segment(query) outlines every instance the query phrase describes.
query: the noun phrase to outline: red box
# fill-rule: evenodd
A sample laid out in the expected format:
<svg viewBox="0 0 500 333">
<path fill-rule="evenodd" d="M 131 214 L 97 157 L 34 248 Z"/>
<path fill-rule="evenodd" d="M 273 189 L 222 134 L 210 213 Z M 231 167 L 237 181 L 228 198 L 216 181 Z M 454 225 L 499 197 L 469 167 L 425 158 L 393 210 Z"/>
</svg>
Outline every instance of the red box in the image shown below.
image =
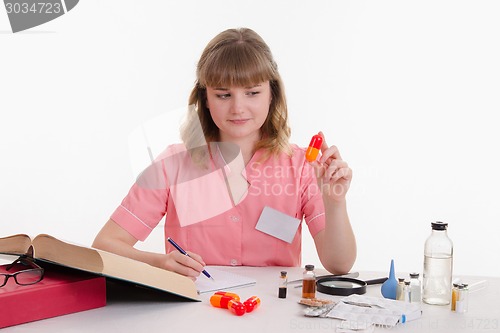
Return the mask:
<svg viewBox="0 0 500 333">
<path fill-rule="evenodd" d="M 45 269 L 44 279 L 35 284 L 24 286 L 16 284 L 13 277 L 9 278 L 6 285 L 0 288 L 0 303 L 2 309 L 0 315 L 0 328 L 82 311 L 106 306 L 106 278 L 73 270 L 50 266 Z M 6 265 L 0 265 L 0 273 L 14 273 L 5 269 Z"/>
</svg>

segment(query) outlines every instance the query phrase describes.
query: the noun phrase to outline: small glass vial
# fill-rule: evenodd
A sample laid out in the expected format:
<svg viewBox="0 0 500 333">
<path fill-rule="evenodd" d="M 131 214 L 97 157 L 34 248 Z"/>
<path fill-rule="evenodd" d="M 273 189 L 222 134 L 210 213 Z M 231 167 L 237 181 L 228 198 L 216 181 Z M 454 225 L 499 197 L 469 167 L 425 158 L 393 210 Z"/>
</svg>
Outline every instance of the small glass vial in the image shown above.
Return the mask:
<svg viewBox="0 0 500 333">
<path fill-rule="evenodd" d="M 410 301 L 413 303 L 417 303 L 421 302 L 421 285 L 419 277 L 419 273 L 410 273 L 410 283 L 411 297 Z"/>
<path fill-rule="evenodd" d="M 404 283 L 405 279 L 403 278 L 398 278 L 398 283 L 396 293 L 396 300 L 404 300 Z"/>
<path fill-rule="evenodd" d="M 456 311 L 456 304 L 459 292 L 458 289 L 458 284 L 455 284 L 454 282 L 452 290 L 451 305 L 451 311 Z"/>
<path fill-rule="evenodd" d="M 404 297 L 403 297 L 405 302 L 410 303 L 411 299 L 411 292 L 410 285 L 410 281 L 404 281 L 404 287 L 403 291 Z"/>
<path fill-rule="evenodd" d="M 305 270 L 303 274 L 302 291 L 302 298 L 306 298 L 311 299 L 315 298 L 316 288 L 316 276 L 314 270 L 314 265 L 305 265 Z"/>
<path fill-rule="evenodd" d="M 285 271 L 281 271 L 278 287 L 278 297 L 281 298 L 286 298 L 287 294 L 287 272 Z"/>
<path fill-rule="evenodd" d="M 468 293 L 467 285 L 461 284 L 457 285 L 454 285 L 454 287 L 452 293 L 452 311 L 454 311 L 458 313 L 464 313 L 467 311 Z"/>
<path fill-rule="evenodd" d="M 469 295 L 469 291 L 468 284 L 463 284 L 462 296 L 463 306 L 463 312 L 467 312 L 468 310 Z"/>
</svg>

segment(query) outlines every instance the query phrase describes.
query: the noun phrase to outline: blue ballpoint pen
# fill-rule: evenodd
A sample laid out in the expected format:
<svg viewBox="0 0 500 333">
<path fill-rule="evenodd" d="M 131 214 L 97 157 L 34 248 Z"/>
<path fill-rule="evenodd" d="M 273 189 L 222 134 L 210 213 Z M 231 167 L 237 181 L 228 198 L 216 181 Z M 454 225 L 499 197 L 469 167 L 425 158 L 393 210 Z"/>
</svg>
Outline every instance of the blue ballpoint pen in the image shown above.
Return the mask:
<svg viewBox="0 0 500 333">
<path fill-rule="evenodd" d="M 178 245 L 174 240 L 169 237 L 168 236 L 167 241 L 172 245 L 180 252 L 184 255 L 188 256 L 189 258 L 189 254 Z M 214 280 L 209 273 L 205 270 L 203 270 L 202 273 L 207 277 L 214 281 Z"/>
</svg>

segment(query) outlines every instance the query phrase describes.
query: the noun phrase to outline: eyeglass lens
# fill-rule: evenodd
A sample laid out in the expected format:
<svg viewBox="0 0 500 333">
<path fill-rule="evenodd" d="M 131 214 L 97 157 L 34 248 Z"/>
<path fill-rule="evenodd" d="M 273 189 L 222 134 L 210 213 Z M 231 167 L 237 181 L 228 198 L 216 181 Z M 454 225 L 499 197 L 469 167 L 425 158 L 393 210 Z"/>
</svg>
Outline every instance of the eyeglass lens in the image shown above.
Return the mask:
<svg viewBox="0 0 500 333">
<path fill-rule="evenodd" d="M 42 271 L 38 269 L 34 269 L 32 270 L 28 270 L 15 273 L 11 275 L 1 274 L 0 277 L 0 286 L 4 286 L 9 278 L 9 277 L 13 277 L 14 278 L 16 283 L 20 285 L 29 285 L 34 284 L 40 281 L 41 281 L 43 274 L 42 276 Z"/>
<path fill-rule="evenodd" d="M 27 285 L 36 283 L 40 281 L 42 277 L 42 271 L 38 269 L 34 269 L 34 270 L 21 271 L 21 272 L 16 273 L 14 277 L 15 277 L 17 283 L 21 285 Z"/>
</svg>

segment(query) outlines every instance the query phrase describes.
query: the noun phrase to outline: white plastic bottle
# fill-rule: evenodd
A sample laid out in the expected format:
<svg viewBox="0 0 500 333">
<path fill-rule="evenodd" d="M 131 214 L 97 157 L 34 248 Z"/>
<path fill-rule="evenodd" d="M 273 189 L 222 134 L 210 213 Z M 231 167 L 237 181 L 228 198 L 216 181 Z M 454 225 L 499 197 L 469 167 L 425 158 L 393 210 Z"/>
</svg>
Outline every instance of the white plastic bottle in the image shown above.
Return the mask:
<svg viewBox="0 0 500 333">
<path fill-rule="evenodd" d="M 422 299 L 426 304 L 441 305 L 445 305 L 450 304 L 451 299 L 452 285 L 453 251 L 453 244 L 447 233 L 447 228 L 448 224 L 443 222 L 431 222 L 432 232 L 425 243 L 424 254 L 424 261 L 422 295 Z"/>
</svg>

